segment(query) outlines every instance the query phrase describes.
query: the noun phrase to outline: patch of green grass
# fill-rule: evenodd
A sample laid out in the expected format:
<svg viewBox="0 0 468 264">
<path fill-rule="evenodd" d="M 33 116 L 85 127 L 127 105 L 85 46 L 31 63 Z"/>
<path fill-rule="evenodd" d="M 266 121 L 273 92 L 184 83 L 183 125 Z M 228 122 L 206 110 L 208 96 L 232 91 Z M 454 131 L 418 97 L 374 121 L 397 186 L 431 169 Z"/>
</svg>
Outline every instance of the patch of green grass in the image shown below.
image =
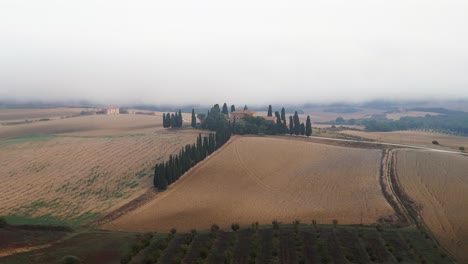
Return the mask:
<svg viewBox="0 0 468 264">
<path fill-rule="evenodd" d="M 129 183 L 128 182 L 127 187 L 132 188 L 134 188 L 138 186 L 139 184 L 137 182 L 133 181 Z"/>
<path fill-rule="evenodd" d="M 15 211 L 17 215 L 21 215 L 26 217 L 30 217 L 32 215 L 38 210 L 43 207 L 50 208 L 55 208 L 59 206 L 61 202 L 57 199 L 56 199 L 52 201 L 37 201 L 33 202 L 30 204 L 15 208 L 14 212 Z"/>
<path fill-rule="evenodd" d="M 146 176 L 148 174 L 143 170 L 142 170 L 138 172 L 137 171 L 136 176 L 141 179 L 142 178 Z"/>
</svg>

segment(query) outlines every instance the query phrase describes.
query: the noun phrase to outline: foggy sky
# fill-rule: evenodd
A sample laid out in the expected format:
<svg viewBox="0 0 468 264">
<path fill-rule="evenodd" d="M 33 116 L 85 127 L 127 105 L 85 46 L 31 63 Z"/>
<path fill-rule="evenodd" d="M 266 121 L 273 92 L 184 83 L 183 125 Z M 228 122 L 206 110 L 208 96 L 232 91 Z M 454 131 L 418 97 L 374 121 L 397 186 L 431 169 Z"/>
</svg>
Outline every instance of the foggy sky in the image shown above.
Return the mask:
<svg viewBox="0 0 468 264">
<path fill-rule="evenodd" d="M 220 102 L 251 103 L 355 101 L 377 98 L 399 99 L 404 98 L 468 98 L 468 1 L 355 0 L 331 1 L 203 1 L 119 1 L 0 0 L 0 98 L 56 100 L 61 99 L 84 99 L 110 103 L 216 103 Z"/>
</svg>

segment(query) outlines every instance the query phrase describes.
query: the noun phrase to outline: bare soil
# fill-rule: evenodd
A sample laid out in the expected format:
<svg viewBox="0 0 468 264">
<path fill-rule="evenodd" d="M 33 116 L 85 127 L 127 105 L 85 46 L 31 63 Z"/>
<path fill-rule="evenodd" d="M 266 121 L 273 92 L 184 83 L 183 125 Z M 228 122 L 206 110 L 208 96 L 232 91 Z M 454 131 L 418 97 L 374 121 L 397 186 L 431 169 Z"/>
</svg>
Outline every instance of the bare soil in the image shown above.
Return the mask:
<svg viewBox="0 0 468 264">
<path fill-rule="evenodd" d="M 145 205 L 103 226 L 105 229 L 142 231 L 166 231 L 173 227 L 179 230 L 206 229 L 214 223 L 226 228 L 235 222 L 244 225 L 257 221 L 261 223 L 270 223 L 274 218 L 279 221 L 290 222 L 297 219 L 307 223 L 314 219 L 321 223 L 331 223 L 334 218 L 340 223 L 355 224 L 375 223 L 382 216 L 394 214 L 391 207 L 384 198 L 379 183 L 381 150 L 349 148 L 276 138 L 248 137 L 239 137 L 224 149 L 190 172 L 167 190 Z"/>
<path fill-rule="evenodd" d="M 15 135 L 15 139 L 0 139 L 0 214 L 5 215 L 17 215 L 31 217 L 47 215 L 64 219 L 92 220 L 102 214 L 114 210 L 146 192 L 152 185 L 152 168 L 156 163 L 167 159 L 169 155 L 177 153 L 184 144 L 194 143 L 199 131 L 190 129 L 184 130 L 162 129 L 161 118 L 157 116 L 131 115 L 100 115 L 56 120 L 47 122 L 0 127 L 0 135 Z M 17 138 L 18 134 L 28 135 Z"/>
<path fill-rule="evenodd" d="M 454 154 L 445 154 L 430 152 L 426 152 L 415 150 L 397 150 L 397 158 L 396 162 L 398 178 L 405 192 L 416 204 L 423 221 L 442 245 L 446 249 L 463 262 L 468 262 L 468 157 Z"/>
</svg>

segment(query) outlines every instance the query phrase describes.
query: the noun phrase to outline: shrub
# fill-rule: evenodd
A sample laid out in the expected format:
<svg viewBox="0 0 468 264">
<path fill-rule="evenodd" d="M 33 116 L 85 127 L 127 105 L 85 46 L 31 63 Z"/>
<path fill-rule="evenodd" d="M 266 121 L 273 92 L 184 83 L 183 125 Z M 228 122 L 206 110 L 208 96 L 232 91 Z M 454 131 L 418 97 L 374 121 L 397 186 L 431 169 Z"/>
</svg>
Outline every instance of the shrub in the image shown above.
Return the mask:
<svg viewBox="0 0 468 264">
<path fill-rule="evenodd" d="M 182 261 L 181 257 L 179 256 L 175 256 L 174 258 L 173 256 L 172 263 L 176 264 L 180 264 Z"/>
<path fill-rule="evenodd" d="M 275 219 L 272 223 L 273 227 L 273 229 L 278 230 L 279 228 L 279 222 L 276 220 Z"/>
<path fill-rule="evenodd" d="M 337 223 L 338 225 L 338 220 L 337 219 L 333 219 L 332 222 L 334 227 L 336 227 Z"/>
<path fill-rule="evenodd" d="M 238 225 L 240 224 L 234 223 L 231 225 L 231 229 L 236 232 L 238 229 L 239 231 L 240 226 Z"/>
<path fill-rule="evenodd" d="M 60 263 L 63 264 L 77 264 L 81 263 L 80 259 L 78 257 L 70 255 L 66 255 L 68 256 L 64 256 L 61 260 Z"/>
<path fill-rule="evenodd" d="M 459 150 L 464 152 L 465 150 L 465 149 L 462 145 L 461 147 L 460 145 Z"/>
<path fill-rule="evenodd" d="M 171 234 L 175 235 L 177 231 L 175 228 L 172 228 L 170 231 Z"/>
<path fill-rule="evenodd" d="M 206 259 L 208 256 L 208 250 L 207 248 L 203 248 L 201 249 L 199 254 L 202 259 Z"/>
<path fill-rule="evenodd" d="M 432 144 L 437 145 L 439 145 L 439 142 L 435 140 L 434 141 L 433 139 Z"/>
<path fill-rule="evenodd" d="M 6 227 L 8 225 L 5 219 L 1 217 L 0 218 L 0 228 Z"/>
<path fill-rule="evenodd" d="M 121 258 L 120 262 L 121 264 L 125 264 L 129 263 L 132 257 L 130 252 L 128 253 L 127 253 Z"/>
<path fill-rule="evenodd" d="M 188 246 L 187 244 L 183 244 L 181 245 L 180 246 L 180 250 L 184 256 L 187 252 L 188 250 Z"/>
<path fill-rule="evenodd" d="M 314 220 L 312 220 L 312 225 L 315 227 L 317 227 L 317 222 L 314 218 Z"/>
<path fill-rule="evenodd" d="M 229 249 L 225 251 L 224 254 L 225 259 L 224 263 L 230 263 L 232 262 L 233 254 L 231 250 Z"/>
<path fill-rule="evenodd" d="M 382 232 L 383 230 L 383 226 L 379 224 L 376 226 L 376 230 L 379 232 Z"/>
<path fill-rule="evenodd" d="M 158 249 L 163 250 L 168 246 L 168 241 L 166 240 L 162 240 L 158 245 Z"/>
<path fill-rule="evenodd" d="M 217 224 L 213 224 L 211 227 L 211 232 L 213 232 L 213 233 L 218 231 L 219 230 L 219 226 Z"/>
</svg>

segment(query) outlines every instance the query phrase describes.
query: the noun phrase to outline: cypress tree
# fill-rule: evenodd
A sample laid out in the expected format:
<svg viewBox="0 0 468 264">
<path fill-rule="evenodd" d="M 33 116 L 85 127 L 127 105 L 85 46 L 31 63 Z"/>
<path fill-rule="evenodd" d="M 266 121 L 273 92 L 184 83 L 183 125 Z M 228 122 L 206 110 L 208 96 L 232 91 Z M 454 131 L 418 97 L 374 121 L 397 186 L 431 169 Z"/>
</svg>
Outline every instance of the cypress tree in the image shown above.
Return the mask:
<svg viewBox="0 0 468 264">
<path fill-rule="evenodd" d="M 164 112 L 163 115 L 163 127 L 166 128 L 167 127 L 166 122 L 166 116 Z"/>
<path fill-rule="evenodd" d="M 154 186 L 157 187 L 159 186 L 159 179 L 158 177 L 160 176 L 158 172 L 159 166 L 159 164 L 156 164 L 154 172 L 153 183 Z"/>
<path fill-rule="evenodd" d="M 228 104 L 224 103 L 222 109 L 222 113 L 226 115 L 228 115 L 229 114 L 227 105 Z"/>
<path fill-rule="evenodd" d="M 286 126 L 286 119 L 285 112 L 285 108 L 283 107 L 281 111 L 281 120 L 282 120 L 284 125 Z"/>
<path fill-rule="evenodd" d="M 165 164 L 164 169 L 165 167 L 165 178 L 168 184 L 168 185 L 172 183 L 172 169 L 170 168 L 171 164 L 168 160 Z"/>
<path fill-rule="evenodd" d="M 181 168 L 180 155 L 177 155 L 174 160 L 174 163 L 175 173 L 176 171 L 175 176 L 175 180 L 178 180 L 181 175 Z"/>
<path fill-rule="evenodd" d="M 179 109 L 178 116 L 178 122 L 177 127 L 181 128 L 183 124 L 182 113 L 181 114 L 181 109 Z"/>
<path fill-rule="evenodd" d="M 160 163 L 162 164 L 157 164 L 155 167 L 154 177 L 153 181 L 155 188 L 156 186 L 159 190 L 163 190 L 167 188 L 167 181 L 165 177 L 165 170 L 164 163 Z"/>
<path fill-rule="evenodd" d="M 203 156 L 204 158 L 208 156 L 207 155 L 209 154 L 209 145 L 208 138 L 206 135 L 203 139 Z"/>
<path fill-rule="evenodd" d="M 245 105 L 243 110 L 248 110 L 248 109 L 247 105 Z"/>
<path fill-rule="evenodd" d="M 196 118 L 194 109 L 192 109 L 191 125 L 194 129 L 196 126 Z"/>
<path fill-rule="evenodd" d="M 277 111 L 275 111 L 276 123 L 276 129 L 275 133 L 282 134 L 284 133 L 285 128 L 281 120 L 280 113 Z"/>
<path fill-rule="evenodd" d="M 304 123 L 301 123 L 300 128 L 300 133 L 301 135 L 305 135 L 305 127 Z"/>
<path fill-rule="evenodd" d="M 170 123 L 172 128 L 176 127 L 177 123 L 177 113 L 175 114 L 171 114 L 171 119 L 170 117 L 171 122 Z"/>
<path fill-rule="evenodd" d="M 197 162 L 202 161 L 204 157 L 203 156 L 203 150 L 202 152 L 203 146 L 202 137 L 200 133 L 197 139 L 197 145 L 196 149 L 197 157 Z"/>
<path fill-rule="evenodd" d="M 171 183 L 175 182 L 177 179 L 177 168 L 176 161 L 175 157 L 171 155 L 170 158 L 171 167 L 170 165 L 171 171 Z"/>
<path fill-rule="evenodd" d="M 282 126 L 281 118 L 279 112 L 277 111 L 275 111 L 276 123 L 278 126 Z"/>
<path fill-rule="evenodd" d="M 215 148 L 216 144 L 215 146 L 215 139 L 213 133 L 210 133 L 209 136 L 209 152 L 210 154 L 214 152 Z"/>
<path fill-rule="evenodd" d="M 269 104 L 267 116 L 271 117 L 272 115 L 272 106 L 270 105 Z"/>
<path fill-rule="evenodd" d="M 212 107 L 211 112 L 215 114 L 221 113 L 221 112 L 220 108 L 218 104 L 216 104 Z"/>
<path fill-rule="evenodd" d="M 305 131 L 305 135 L 308 137 L 312 135 L 312 129 L 310 117 L 311 116 L 307 116 Z"/>
<path fill-rule="evenodd" d="M 294 132 L 293 116 L 292 118 L 292 116 L 289 116 L 289 133 L 291 136 Z"/>
<path fill-rule="evenodd" d="M 235 111 L 236 111 L 235 106 L 236 105 L 231 105 L 231 113 Z"/>
<path fill-rule="evenodd" d="M 299 135 L 301 131 L 301 126 L 297 111 L 296 110 L 293 118 L 294 122 L 294 131 L 295 135 Z"/>
<path fill-rule="evenodd" d="M 166 126 L 168 129 L 171 125 L 171 116 L 169 112 L 166 114 Z"/>
</svg>

